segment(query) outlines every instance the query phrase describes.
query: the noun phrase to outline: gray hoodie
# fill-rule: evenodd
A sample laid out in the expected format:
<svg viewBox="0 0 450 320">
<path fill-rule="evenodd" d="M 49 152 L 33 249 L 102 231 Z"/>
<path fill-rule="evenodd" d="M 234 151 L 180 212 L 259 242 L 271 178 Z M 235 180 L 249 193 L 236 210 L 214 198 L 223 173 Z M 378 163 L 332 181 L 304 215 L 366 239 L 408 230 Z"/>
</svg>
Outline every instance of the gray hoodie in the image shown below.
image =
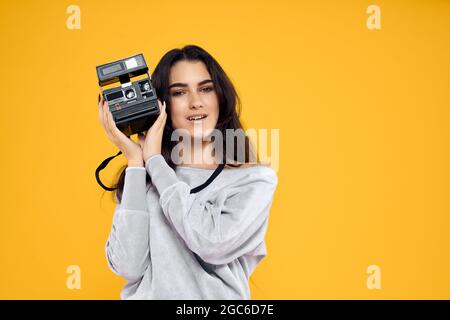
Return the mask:
<svg viewBox="0 0 450 320">
<path fill-rule="evenodd" d="M 155 155 L 146 161 L 145 167 L 127 167 L 121 204 L 117 202 L 110 233 L 105 246 L 108 265 L 114 273 L 128 280 L 121 293 L 121 299 L 251 299 L 248 280 L 257 265 L 267 254 L 264 237 L 267 229 L 272 200 L 278 181 L 276 173 L 271 167 L 262 165 L 242 168 L 225 168 L 212 183 L 198 193 L 190 194 L 191 189 L 205 182 L 214 170 L 189 167 L 176 167 L 175 171 L 168 165 L 162 155 Z M 152 182 L 147 192 L 146 171 L 150 174 Z"/>
</svg>

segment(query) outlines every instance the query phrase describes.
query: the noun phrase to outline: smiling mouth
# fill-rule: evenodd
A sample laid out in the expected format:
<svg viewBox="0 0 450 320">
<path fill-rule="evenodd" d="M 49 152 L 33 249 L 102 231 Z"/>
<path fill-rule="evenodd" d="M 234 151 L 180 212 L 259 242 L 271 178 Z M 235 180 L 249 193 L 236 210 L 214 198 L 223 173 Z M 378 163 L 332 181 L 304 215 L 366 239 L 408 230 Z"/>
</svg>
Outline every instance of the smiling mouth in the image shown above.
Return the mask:
<svg viewBox="0 0 450 320">
<path fill-rule="evenodd" d="M 198 121 L 206 118 L 208 116 L 204 114 L 200 114 L 200 115 L 191 116 L 187 117 L 187 120 L 192 121 Z"/>
</svg>

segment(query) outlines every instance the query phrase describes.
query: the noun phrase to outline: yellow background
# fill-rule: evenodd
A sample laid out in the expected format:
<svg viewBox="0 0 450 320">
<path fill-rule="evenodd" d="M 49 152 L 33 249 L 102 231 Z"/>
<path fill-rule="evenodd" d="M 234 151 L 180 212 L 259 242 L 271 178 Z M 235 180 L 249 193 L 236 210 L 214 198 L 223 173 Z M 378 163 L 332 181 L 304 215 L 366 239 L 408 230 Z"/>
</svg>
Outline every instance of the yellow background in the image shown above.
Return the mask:
<svg viewBox="0 0 450 320">
<path fill-rule="evenodd" d="M 335 299 L 450 298 L 449 168 L 450 1 L 442 1 L 53 1 L 9 1 L 0 3 L 1 69 L 1 144 L 0 299 L 118 299 L 124 281 L 107 268 L 104 247 L 111 225 L 114 206 L 110 193 L 104 193 L 95 180 L 94 171 L 101 161 L 118 151 L 107 139 L 98 121 L 97 108 L 98 88 L 94 66 L 143 52 L 152 71 L 165 51 L 188 44 L 197 44 L 209 51 L 227 71 L 242 97 L 243 105 L 242 119 L 247 128 L 280 128 L 280 149 L 279 186 L 275 195 L 267 237 L 268 255 L 252 276 L 251 289 L 253 299 Z M 381 30 L 368 30 L 366 8 L 373 3 L 381 8 Z M 73 3 L 81 8 L 81 30 L 68 30 L 66 8 Z M 366 268 L 373 263 L 381 268 L 381 290 L 368 290 Z M 81 290 L 68 290 L 66 267 L 77 264 L 81 269 Z M 103 181 L 111 186 L 118 169 L 126 163 L 121 155 L 102 174 Z"/>
</svg>

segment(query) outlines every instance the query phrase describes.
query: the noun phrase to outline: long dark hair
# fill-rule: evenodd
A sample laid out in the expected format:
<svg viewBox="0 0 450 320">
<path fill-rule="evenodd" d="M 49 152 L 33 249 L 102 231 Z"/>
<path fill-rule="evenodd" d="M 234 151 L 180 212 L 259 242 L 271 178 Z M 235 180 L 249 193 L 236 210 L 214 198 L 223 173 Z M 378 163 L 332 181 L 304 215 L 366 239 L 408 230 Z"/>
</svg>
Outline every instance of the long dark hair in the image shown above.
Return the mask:
<svg viewBox="0 0 450 320">
<path fill-rule="evenodd" d="M 233 161 L 229 161 L 229 153 L 226 149 L 227 145 L 226 140 L 226 129 L 244 130 L 239 118 L 241 107 L 240 99 L 232 83 L 226 73 L 215 59 L 206 51 L 198 46 L 192 45 L 188 45 L 180 49 L 173 49 L 166 53 L 159 62 L 152 75 L 152 83 L 160 100 L 166 102 L 167 110 L 167 118 L 162 139 L 161 153 L 170 167 L 175 170 L 176 165 L 172 161 L 170 156 L 173 148 L 179 141 L 171 141 L 171 135 L 174 129 L 171 122 L 170 113 L 171 108 L 168 88 L 169 84 L 169 78 L 171 67 L 176 63 L 183 60 L 192 61 L 200 61 L 204 63 L 212 79 L 218 99 L 219 105 L 219 117 L 215 128 L 221 131 L 223 136 L 223 148 L 224 160 L 227 165 L 233 167 L 239 167 L 244 163 L 232 163 L 237 161 L 237 152 L 232 152 L 233 156 Z M 116 187 L 116 199 L 121 202 L 127 165 L 118 170 L 121 170 Z M 245 163 L 255 160 L 257 156 L 251 147 L 250 139 L 245 135 Z M 146 179 L 147 185 L 151 185 L 151 179 L 147 172 Z"/>
</svg>

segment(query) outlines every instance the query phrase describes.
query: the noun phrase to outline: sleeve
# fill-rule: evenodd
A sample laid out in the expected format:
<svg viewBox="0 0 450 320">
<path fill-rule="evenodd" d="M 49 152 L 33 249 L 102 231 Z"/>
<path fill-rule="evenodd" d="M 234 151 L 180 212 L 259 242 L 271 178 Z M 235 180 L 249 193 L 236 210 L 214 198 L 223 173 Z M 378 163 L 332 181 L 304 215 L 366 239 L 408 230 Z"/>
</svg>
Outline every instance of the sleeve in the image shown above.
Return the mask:
<svg viewBox="0 0 450 320">
<path fill-rule="evenodd" d="M 271 168 L 265 167 L 261 170 L 252 171 L 243 179 L 221 191 L 215 199 L 204 201 L 197 200 L 196 194 L 190 194 L 190 186 L 178 178 L 162 156 L 158 155 L 147 160 L 146 167 L 160 196 L 160 204 L 164 213 L 168 220 L 183 239 L 188 247 L 204 261 L 211 264 L 226 264 L 242 256 L 254 253 L 261 254 L 257 249 L 263 243 L 268 224 L 269 214 L 273 196 L 277 183 L 277 176 Z"/>
<path fill-rule="evenodd" d="M 110 269 L 116 274 L 130 281 L 135 281 L 141 278 L 147 268 L 151 266 L 150 262 L 149 241 L 149 215 L 146 202 L 146 173 L 145 168 L 129 167 L 126 171 L 124 186 L 121 203 L 117 203 L 114 213 L 112 227 L 105 246 L 107 262 Z"/>
</svg>

